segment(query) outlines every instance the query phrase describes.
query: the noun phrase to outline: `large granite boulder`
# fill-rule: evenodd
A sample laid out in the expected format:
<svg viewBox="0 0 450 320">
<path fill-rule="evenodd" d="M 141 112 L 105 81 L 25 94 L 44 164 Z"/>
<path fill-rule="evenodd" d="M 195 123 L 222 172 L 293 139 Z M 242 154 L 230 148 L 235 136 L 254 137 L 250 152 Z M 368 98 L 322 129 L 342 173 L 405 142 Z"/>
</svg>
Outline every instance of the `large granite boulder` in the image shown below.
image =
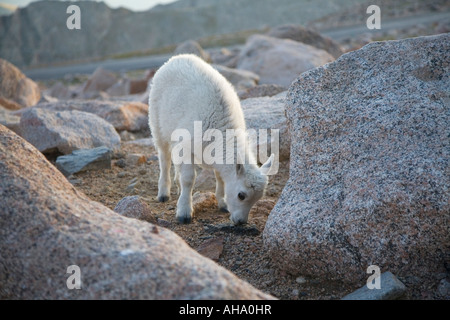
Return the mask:
<svg viewBox="0 0 450 320">
<path fill-rule="evenodd" d="M 302 74 L 291 86 L 286 99 L 286 113 L 291 140 L 290 178 L 279 200 L 269 217 L 264 232 L 264 241 L 275 263 L 288 272 L 345 281 L 351 283 L 360 283 L 368 278 L 366 270 L 371 264 L 398 275 L 409 288 L 432 287 L 446 274 L 450 259 L 450 194 L 449 190 L 450 124 L 450 34 L 436 36 L 372 43 L 359 50 L 341 56 L 337 61 Z"/>
<path fill-rule="evenodd" d="M 274 298 L 259 291 L 209 259 L 198 254 L 173 232 L 150 223 L 121 216 L 97 202 L 91 200 L 73 187 L 55 167 L 36 149 L 0 124 L 0 299 L 269 299 Z"/>
</svg>

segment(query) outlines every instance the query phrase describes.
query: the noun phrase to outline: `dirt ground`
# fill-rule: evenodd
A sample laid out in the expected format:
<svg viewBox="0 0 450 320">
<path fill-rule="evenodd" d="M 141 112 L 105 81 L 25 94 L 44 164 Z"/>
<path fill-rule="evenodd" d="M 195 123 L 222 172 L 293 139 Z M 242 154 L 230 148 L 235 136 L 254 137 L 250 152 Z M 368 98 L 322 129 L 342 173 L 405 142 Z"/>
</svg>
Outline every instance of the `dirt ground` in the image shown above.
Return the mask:
<svg viewBox="0 0 450 320">
<path fill-rule="evenodd" d="M 121 151 L 113 157 L 111 169 L 83 172 L 73 175 L 70 179 L 73 184 L 93 200 L 98 201 L 113 210 L 119 201 L 126 196 L 139 195 L 148 205 L 151 209 L 153 217 L 160 226 L 170 229 L 181 237 L 193 248 L 198 250 L 212 241 L 223 245 L 223 249 L 212 254 L 220 254 L 217 263 L 262 291 L 284 300 L 311 299 L 339 299 L 356 289 L 337 283 L 308 278 L 301 275 L 291 275 L 280 272 L 272 263 L 270 255 L 264 249 L 262 233 L 268 216 L 281 193 L 288 178 L 289 168 L 289 162 L 281 162 L 278 174 L 270 177 L 266 194 L 251 210 L 248 224 L 243 227 L 231 227 L 228 213 L 219 212 L 217 205 L 204 208 L 200 211 L 196 212 L 192 223 L 187 225 L 179 224 L 175 218 L 177 196 L 176 187 L 172 187 L 171 201 L 164 203 L 160 203 L 156 200 L 159 170 L 157 154 L 153 146 L 136 145 L 123 142 Z M 130 154 L 141 154 L 145 156 L 147 161 L 141 164 L 133 164 L 126 160 Z M 195 191 L 206 192 L 215 192 L 214 179 L 202 184 Z"/>
</svg>

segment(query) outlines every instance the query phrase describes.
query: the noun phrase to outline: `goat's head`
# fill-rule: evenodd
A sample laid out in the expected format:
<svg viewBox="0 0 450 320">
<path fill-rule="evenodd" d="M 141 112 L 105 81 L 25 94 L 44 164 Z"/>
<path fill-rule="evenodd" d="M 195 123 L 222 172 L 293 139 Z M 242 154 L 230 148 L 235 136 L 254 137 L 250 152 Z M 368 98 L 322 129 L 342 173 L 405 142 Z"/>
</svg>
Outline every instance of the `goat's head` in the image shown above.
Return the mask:
<svg viewBox="0 0 450 320">
<path fill-rule="evenodd" d="M 236 164 L 235 180 L 231 183 L 227 183 L 225 186 L 225 200 L 231 214 L 230 219 L 236 225 L 247 223 L 250 210 L 252 207 L 263 195 L 268 182 L 267 174 L 273 164 L 274 154 L 259 168 L 255 165 L 247 164 Z"/>
</svg>

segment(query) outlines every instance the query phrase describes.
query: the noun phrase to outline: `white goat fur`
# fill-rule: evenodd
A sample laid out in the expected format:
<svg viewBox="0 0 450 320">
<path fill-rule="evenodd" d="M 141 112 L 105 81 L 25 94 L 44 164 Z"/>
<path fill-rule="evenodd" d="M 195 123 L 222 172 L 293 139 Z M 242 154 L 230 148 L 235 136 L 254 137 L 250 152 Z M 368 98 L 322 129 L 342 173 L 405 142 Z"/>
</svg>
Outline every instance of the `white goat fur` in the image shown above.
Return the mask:
<svg viewBox="0 0 450 320">
<path fill-rule="evenodd" d="M 225 138 L 227 129 L 242 129 L 237 132 L 241 135 L 245 135 L 246 126 L 239 99 L 232 85 L 216 70 L 197 56 L 188 54 L 183 54 L 170 58 L 156 73 L 152 81 L 149 100 L 149 123 L 159 157 L 160 175 L 158 186 L 158 201 L 163 202 L 169 200 L 171 183 L 170 177 L 171 157 L 172 148 L 177 142 L 171 142 L 172 131 L 179 128 L 188 129 L 193 140 L 194 134 L 194 121 L 202 121 L 202 135 L 208 129 L 219 129 Z M 272 157 L 259 169 L 254 163 L 255 156 L 250 152 L 248 148 L 244 148 L 245 157 L 250 160 L 243 165 L 235 164 L 201 164 L 203 168 L 213 169 L 216 177 L 216 197 L 221 210 L 231 212 L 231 221 L 236 224 L 247 223 L 248 213 L 255 202 L 262 197 L 268 180 L 264 173 L 271 164 Z M 192 191 L 196 176 L 195 164 L 175 165 L 175 179 L 181 191 L 177 205 L 176 218 L 183 223 L 190 223 L 193 214 L 192 203 Z M 192 159 L 202 157 L 192 148 Z M 245 201 L 238 198 L 239 192 L 245 193 Z"/>
</svg>

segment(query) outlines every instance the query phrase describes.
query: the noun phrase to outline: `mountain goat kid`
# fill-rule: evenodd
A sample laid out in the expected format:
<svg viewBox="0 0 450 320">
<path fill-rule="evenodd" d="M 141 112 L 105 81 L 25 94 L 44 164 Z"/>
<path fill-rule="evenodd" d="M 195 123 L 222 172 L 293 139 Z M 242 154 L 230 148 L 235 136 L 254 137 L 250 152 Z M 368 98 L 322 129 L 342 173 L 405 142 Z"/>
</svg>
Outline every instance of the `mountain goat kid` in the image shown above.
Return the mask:
<svg viewBox="0 0 450 320">
<path fill-rule="evenodd" d="M 178 142 L 173 140 L 173 132 L 178 129 L 184 130 L 189 140 L 182 152 L 187 161 L 175 164 L 175 180 L 181 192 L 177 203 L 176 218 L 181 223 L 190 223 L 193 215 L 192 192 L 196 176 L 195 165 L 214 170 L 216 179 L 216 197 L 221 211 L 231 212 L 230 219 L 235 225 L 247 223 L 249 212 L 254 203 L 262 197 L 268 182 L 267 174 L 271 166 L 273 154 L 260 169 L 256 164 L 255 155 L 249 150 L 246 135 L 246 126 L 239 99 L 232 85 L 216 70 L 197 56 L 189 54 L 181 54 L 170 59 L 155 73 L 151 86 L 149 100 L 149 124 L 158 151 L 160 172 L 158 187 L 158 202 L 169 201 L 171 187 L 170 170 L 173 157 L 172 151 Z M 202 142 L 211 130 L 220 131 L 223 135 L 213 135 L 223 147 L 215 150 L 215 154 L 220 156 L 226 150 L 226 157 L 210 163 L 202 160 L 206 145 Z M 195 145 L 195 137 L 201 134 L 200 147 Z M 224 135 L 233 129 L 234 136 Z M 228 144 L 232 146 L 232 152 L 228 148 Z M 234 137 L 237 142 L 235 148 Z"/>
</svg>

